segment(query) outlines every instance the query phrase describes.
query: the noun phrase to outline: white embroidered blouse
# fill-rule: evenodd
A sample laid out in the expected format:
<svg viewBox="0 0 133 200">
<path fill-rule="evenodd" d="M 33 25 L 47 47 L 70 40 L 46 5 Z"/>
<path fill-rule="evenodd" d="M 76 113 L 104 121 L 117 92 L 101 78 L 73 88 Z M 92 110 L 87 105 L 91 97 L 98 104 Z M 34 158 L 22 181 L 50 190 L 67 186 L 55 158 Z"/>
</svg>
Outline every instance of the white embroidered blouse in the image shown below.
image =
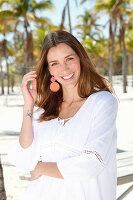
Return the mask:
<svg viewBox="0 0 133 200">
<path fill-rule="evenodd" d="M 101 91 L 90 95 L 75 115 L 64 124 L 64 120 L 60 120 L 57 118 L 39 123 L 36 120 L 43 111 L 43 109 L 39 110 L 35 107 L 33 117 L 33 126 L 34 138 L 33 142 L 29 147 L 25 149 L 21 147 L 18 140 L 16 146 L 11 151 L 8 156 L 9 162 L 22 170 L 27 171 L 33 170 L 40 159 L 44 162 L 56 162 L 59 169 L 64 179 L 61 179 L 44 175 L 33 181 L 29 181 L 29 186 L 21 200 L 116 200 L 117 171 L 116 164 L 116 150 L 117 140 L 116 119 L 118 107 L 118 103 L 115 97 L 110 93 L 106 91 Z"/>
</svg>

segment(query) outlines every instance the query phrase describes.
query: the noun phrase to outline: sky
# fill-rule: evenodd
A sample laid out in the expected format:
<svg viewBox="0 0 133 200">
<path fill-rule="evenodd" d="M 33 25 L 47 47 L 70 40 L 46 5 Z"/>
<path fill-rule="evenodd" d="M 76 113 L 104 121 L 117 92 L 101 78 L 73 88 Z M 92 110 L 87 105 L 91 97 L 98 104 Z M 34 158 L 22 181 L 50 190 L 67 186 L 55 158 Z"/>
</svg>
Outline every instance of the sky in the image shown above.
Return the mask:
<svg viewBox="0 0 133 200">
<path fill-rule="evenodd" d="M 79 39 L 80 39 L 78 34 L 79 30 L 78 29 L 74 29 L 74 27 L 78 24 L 78 20 L 77 16 L 80 15 L 84 14 L 84 12 L 86 9 L 89 10 L 93 10 L 95 4 L 95 0 L 87 0 L 84 4 L 80 5 L 80 1 L 82 0 L 77 0 L 78 6 L 76 6 L 76 0 L 69 0 L 70 4 L 70 12 L 72 27 L 72 34 Z M 62 14 L 63 9 L 67 1 L 68 0 L 51 0 L 53 3 L 55 9 L 54 10 L 54 11 L 45 10 L 45 12 L 41 13 L 41 15 L 50 19 L 53 24 L 59 26 L 61 22 Z M 100 24 L 105 24 L 107 20 L 107 17 L 103 15 L 99 21 Z M 68 29 L 69 30 L 68 14 L 66 9 L 65 25 Z M 108 28 L 106 28 L 103 32 L 106 37 L 108 37 Z M 11 38 L 12 36 L 12 34 L 9 34 L 8 38 Z M 38 2 L 41 0 L 35 0 Z M 38 12 L 38 15 L 40 15 L 40 12 Z M 0 36 L 0 40 L 2 39 Z M 31 25 L 32 27 L 32 22 Z"/>
<path fill-rule="evenodd" d="M 87 0 L 84 4 L 80 5 L 80 1 L 82 0 L 77 0 L 78 6 L 76 6 L 75 0 L 69 0 L 70 8 L 70 12 L 72 27 L 72 34 L 78 38 L 78 34 L 76 33 L 80 30 L 74 30 L 74 27 L 78 24 L 78 20 L 77 16 L 80 15 L 84 14 L 84 12 L 86 9 L 89 10 L 93 10 L 95 4 L 95 0 Z M 67 1 L 68 0 L 52 0 L 54 7 L 55 7 L 55 11 L 50 11 L 46 10 L 43 14 L 44 17 L 48 17 L 54 25 L 60 25 L 61 21 L 62 13 L 64 7 Z M 105 15 L 100 17 L 102 18 L 97 22 L 100 24 L 106 24 L 107 20 L 107 16 Z M 68 29 L 69 31 L 69 27 L 68 16 L 67 11 L 66 10 L 65 25 Z M 103 34 L 106 36 L 104 37 L 108 37 L 108 25 L 103 31 Z M 39 2 L 41 0 L 35 0 Z"/>
<path fill-rule="evenodd" d="M 72 30 L 73 35 L 77 36 L 77 30 L 74 30 L 74 26 L 77 25 L 78 21 L 77 16 L 83 14 L 85 9 L 92 9 L 94 6 L 95 1 L 93 0 L 89 0 L 85 3 L 82 5 L 80 5 L 80 1 L 82 0 L 77 0 L 78 4 L 78 6 L 76 6 L 75 0 L 69 0 L 70 4 L 70 13 L 72 26 L 73 32 Z M 53 11 L 48 11 L 46 10 L 43 16 L 48 17 L 54 25 L 60 25 L 61 21 L 62 13 L 64 7 L 67 1 L 68 0 L 52 0 L 53 3 L 55 8 L 55 11 L 51 12 Z M 68 28 L 68 23 L 69 25 L 68 19 L 68 15 L 66 10 L 65 26 Z M 36 0 L 38 1 L 40 0 Z"/>
</svg>

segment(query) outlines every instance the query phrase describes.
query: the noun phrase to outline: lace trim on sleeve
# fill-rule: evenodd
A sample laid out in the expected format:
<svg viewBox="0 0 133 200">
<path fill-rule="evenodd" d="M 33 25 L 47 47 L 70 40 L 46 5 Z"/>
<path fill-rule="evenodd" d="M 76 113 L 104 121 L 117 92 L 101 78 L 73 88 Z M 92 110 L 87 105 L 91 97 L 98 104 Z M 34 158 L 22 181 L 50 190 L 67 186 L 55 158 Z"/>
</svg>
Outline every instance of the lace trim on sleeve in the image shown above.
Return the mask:
<svg viewBox="0 0 133 200">
<path fill-rule="evenodd" d="M 95 154 L 95 155 L 101 163 L 103 166 L 104 164 L 102 157 L 99 155 L 99 153 L 95 151 L 84 150 L 84 153 L 87 154 L 91 154 L 91 153 Z"/>
</svg>

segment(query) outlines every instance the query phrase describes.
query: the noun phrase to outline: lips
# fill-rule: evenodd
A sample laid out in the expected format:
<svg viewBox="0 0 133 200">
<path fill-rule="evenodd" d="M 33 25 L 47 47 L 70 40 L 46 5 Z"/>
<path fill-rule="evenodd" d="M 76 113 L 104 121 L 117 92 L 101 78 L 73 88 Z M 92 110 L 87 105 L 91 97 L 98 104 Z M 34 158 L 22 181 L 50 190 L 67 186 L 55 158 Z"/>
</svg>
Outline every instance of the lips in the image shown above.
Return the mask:
<svg viewBox="0 0 133 200">
<path fill-rule="evenodd" d="M 63 78 L 62 76 L 63 80 L 68 80 L 72 78 L 74 74 L 74 73 L 70 74 L 67 76 L 63 76 Z"/>
</svg>

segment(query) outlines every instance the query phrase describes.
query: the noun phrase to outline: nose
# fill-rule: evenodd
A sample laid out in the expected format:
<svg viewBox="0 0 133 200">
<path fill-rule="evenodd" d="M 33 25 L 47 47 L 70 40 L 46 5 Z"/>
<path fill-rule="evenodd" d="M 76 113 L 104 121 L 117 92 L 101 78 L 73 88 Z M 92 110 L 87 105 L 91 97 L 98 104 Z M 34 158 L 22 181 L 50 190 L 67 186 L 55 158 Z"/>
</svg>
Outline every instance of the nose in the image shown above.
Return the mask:
<svg viewBox="0 0 133 200">
<path fill-rule="evenodd" d="M 61 64 L 61 71 L 63 75 L 67 75 L 70 68 L 69 65 L 68 66 L 65 62 Z"/>
</svg>

